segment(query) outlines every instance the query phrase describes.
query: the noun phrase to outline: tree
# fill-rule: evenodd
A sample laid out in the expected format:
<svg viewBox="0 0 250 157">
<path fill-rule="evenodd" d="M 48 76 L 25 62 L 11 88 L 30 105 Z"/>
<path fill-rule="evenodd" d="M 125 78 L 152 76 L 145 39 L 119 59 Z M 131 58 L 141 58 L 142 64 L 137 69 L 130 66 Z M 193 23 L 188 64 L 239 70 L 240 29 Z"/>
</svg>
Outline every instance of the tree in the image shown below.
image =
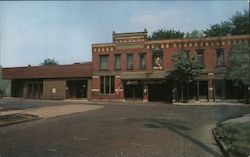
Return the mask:
<svg viewBox="0 0 250 157">
<path fill-rule="evenodd" d="M 188 31 L 185 35 L 185 38 L 201 38 L 205 36 L 205 34 L 203 33 L 204 32 L 196 29 L 192 31 L 189 33 Z"/>
<path fill-rule="evenodd" d="M 183 38 L 184 36 L 184 32 L 180 32 L 179 30 L 177 31 L 173 29 L 168 30 L 162 29 L 160 29 L 152 33 L 152 35 L 147 38 L 150 40 L 157 40 L 170 39 L 174 39 Z"/>
<path fill-rule="evenodd" d="M 233 25 L 232 22 L 228 21 L 224 21 L 224 22 L 219 23 L 221 24 L 215 24 L 210 27 L 210 28 L 205 30 L 204 32 L 205 36 L 209 37 L 210 36 L 224 36 L 231 35 L 232 29 L 233 29 Z"/>
<path fill-rule="evenodd" d="M 236 12 L 229 20 L 222 22 L 219 24 L 215 24 L 211 26 L 207 29 L 204 32 L 205 36 L 220 36 L 233 35 L 237 35 L 250 34 L 249 27 L 250 29 L 249 18 L 250 18 L 249 14 L 249 10 L 245 10 L 243 14 L 239 12 Z"/>
<path fill-rule="evenodd" d="M 195 58 L 189 59 L 184 51 L 180 51 L 180 52 L 175 53 L 172 58 L 173 63 L 173 69 L 169 71 L 166 72 L 166 79 L 173 80 L 181 87 L 181 99 L 183 103 L 183 98 L 184 86 L 187 85 L 187 91 L 188 89 L 188 84 L 194 81 L 200 75 L 202 67 L 196 60 Z"/>
<path fill-rule="evenodd" d="M 249 15 L 249 11 L 245 10 L 243 14 L 239 12 L 235 12 L 237 13 L 230 19 L 231 23 L 232 21 L 233 27 L 231 34 L 234 35 L 250 34 L 250 29 L 249 31 L 250 26 L 249 21 L 250 17 Z"/>
<path fill-rule="evenodd" d="M 8 80 L 3 80 L 2 77 L 2 67 L 0 64 L 0 91 L 1 91 L 3 96 L 10 96 L 10 94 L 11 82 Z"/>
<path fill-rule="evenodd" d="M 50 65 L 58 65 L 58 62 L 54 59 L 46 59 L 41 63 L 40 64 L 41 66 Z"/>
<path fill-rule="evenodd" d="M 229 53 L 228 60 L 229 64 L 228 68 L 227 77 L 229 79 L 235 80 L 237 84 L 238 83 L 240 82 L 243 83 L 245 86 L 245 102 L 248 103 L 249 103 L 249 94 L 248 87 L 250 87 L 250 71 L 249 73 L 250 66 L 250 62 L 249 64 L 250 58 L 250 49 L 248 44 L 244 43 L 239 43 L 241 44 L 237 44 L 233 47 L 232 48 Z"/>
</svg>

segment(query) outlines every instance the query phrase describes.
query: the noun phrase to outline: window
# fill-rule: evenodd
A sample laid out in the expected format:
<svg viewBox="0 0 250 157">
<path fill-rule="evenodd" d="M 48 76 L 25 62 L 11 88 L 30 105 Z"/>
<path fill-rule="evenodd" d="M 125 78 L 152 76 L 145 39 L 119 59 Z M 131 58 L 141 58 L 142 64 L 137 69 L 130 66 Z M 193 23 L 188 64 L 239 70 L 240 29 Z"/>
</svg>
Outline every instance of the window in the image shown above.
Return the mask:
<svg viewBox="0 0 250 157">
<path fill-rule="evenodd" d="M 221 47 L 221 49 L 216 49 L 217 57 L 217 66 L 224 66 L 224 51 Z"/>
<path fill-rule="evenodd" d="M 153 53 L 153 70 L 163 70 L 163 53 L 161 52 L 157 52 L 159 53 Z"/>
<path fill-rule="evenodd" d="M 189 52 L 191 51 L 187 50 L 184 50 L 184 54 L 185 53 L 187 58 L 189 59 Z"/>
<path fill-rule="evenodd" d="M 100 69 L 103 70 L 107 70 L 108 68 L 108 55 L 101 55 L 100 58 Z"/>
<path fill-rule="evenodd" d="M 115 57 L 115 69 L 121 69 L 121 62 L 120 64 L 121 55 L 120 54 L 116 54 Z"/>
<path fill-rule="evenodd" d="M 195 50 L 197 51 L 197 59 L 198 63 L 204 67 L 204 49 Z"/>
<path fill-rule="evenodd" d="M 146 70 L 146 54 L 140 54 L 140 69 L 144 70 L 145 68 Z"/>
<path fill-rule="evenodd" d="M 101 88 L 100 86 L 101 92 L 100 90 L 101 94 L 113 94 L 114 92 L 115 85 L 114 84 L 114 78 L 116 77 L 112 76 L 103 76 L 99 77 L 101 78 L 100 82 Z"/>
<path fill-rule="evenodd" d="M 127 54 L 127 69 L 129 70 L 133 69 L 133 54 Z"/>
</svg>

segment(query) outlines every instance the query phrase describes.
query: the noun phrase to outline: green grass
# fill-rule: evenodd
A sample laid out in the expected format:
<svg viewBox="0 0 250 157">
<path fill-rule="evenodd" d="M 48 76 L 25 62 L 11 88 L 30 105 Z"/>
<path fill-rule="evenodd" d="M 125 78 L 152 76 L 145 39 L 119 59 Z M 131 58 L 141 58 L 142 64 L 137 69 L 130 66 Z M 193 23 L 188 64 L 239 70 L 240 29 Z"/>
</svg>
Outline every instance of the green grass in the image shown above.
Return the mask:
<svg viewBox="0 0 250 157">
<path fill-rule="evenodd" d="M 250 123 L 248 122 L 244 122 L 246 123 L 228 123 L 220 125 L 215 129 L 217 135 L 219 139 L 220 140 L 226 145 L 227 149 L 226 151 L 228 152 L 229 156 L 234 157 L 244 157 L 248 155 L 250 155 Z"/>
<path fill-rule="evenodd" d="M 23 122 L 37 119 L 39 118 L 38 116 L 26 114 L 12 114 L 10 115 L 6 115 L 0 116 L 0 126 L 4 126 L 14 124 Z"/>
</svg>

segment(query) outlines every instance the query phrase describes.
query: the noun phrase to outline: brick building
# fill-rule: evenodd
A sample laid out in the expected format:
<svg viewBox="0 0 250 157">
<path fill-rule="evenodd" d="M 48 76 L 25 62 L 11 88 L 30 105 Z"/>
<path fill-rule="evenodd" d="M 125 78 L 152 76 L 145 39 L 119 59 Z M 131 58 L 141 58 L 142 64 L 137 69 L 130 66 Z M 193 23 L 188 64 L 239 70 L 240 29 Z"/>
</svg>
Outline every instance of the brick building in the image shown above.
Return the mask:
<svg viewBox="0 0 250 157">
<path fill-rule="evenodd" d="M 142 32 L 120 33 L 113 32 L 113 43 L 92 44 L 92 63 L 65 65 L 47 66 L 8 68 L 3 68 L 3 78 L 12 80 L 12 96 L 18 96 L 26 98 L 55 99 L 78 98 L 88 98 L 94 100 L 109 100 L 122 101 L 126 100 L 139 101 L 165 101 L 167 102 L 176 101 L 178 94 L 178 90 L 176 95 L 172 95 L 177 87 L 173 82 L 165 79 L 166 71 L 171 69 L 173 64 L 171 59 L 173 54 L 181 50 L 186 51 L 188 58 L 195 57 L 203 66 L 202 73 L 195 83 L 189 84 L 189 92 L 184 95 L 187 99 L 210 101 L 225 99 L 243 99 L 244 95 L 244 91 L 242 86 L 234 86 L 232 81 L 225 79 L 226 67 L 228 64 L 227 59 L 230 48 L 234 45 L 242 42 L 249 43 L 250 35 L 239 35 L 231 36 L 211 37 L 195 39 L 187 39 L 155 40 L 151 41 L 147 40 L 147 30 Z"/>
<path fill-rule="evenodd" d="M 176 86 L 170 81 L 168 81 L 164 78 L 167 70 L 170 70 L 173 64 L 171 59 L 173 54 L 181 50 L 185 51 L 190 58 L 195 57 L 203 66 L 202 74 L 197 78 L 197 82 L 189 85 L 189 94 L 183 95 L 189 99 L 212 101 L 216 99 L 240 99 L 244 96 L 242 87 L 234 87 L 232 81 L 225 79 L 226 66 L 228 65 L 227 59 L 230 48 L 237 43 L 243 42 L 248 43 L 249 41 L 249 35 L 228 36 L 218 37 L 213 37 L 194 39 L 181 39 L 161 40 L 147 41 L 147 32 L 145 29 L 144 32 L 122 33 L 117 33 L 113 32 L 113 43 L 97 44 L 92 44 L 92 59 L 93 57 L 92 68 L 93 72 L 92 77 L 92 86 L 91 93 L 92 99 L 123 100 L 159 101 L 164 101 L 171 102 L 173 98 L 173 90 Z"/>
</svg>

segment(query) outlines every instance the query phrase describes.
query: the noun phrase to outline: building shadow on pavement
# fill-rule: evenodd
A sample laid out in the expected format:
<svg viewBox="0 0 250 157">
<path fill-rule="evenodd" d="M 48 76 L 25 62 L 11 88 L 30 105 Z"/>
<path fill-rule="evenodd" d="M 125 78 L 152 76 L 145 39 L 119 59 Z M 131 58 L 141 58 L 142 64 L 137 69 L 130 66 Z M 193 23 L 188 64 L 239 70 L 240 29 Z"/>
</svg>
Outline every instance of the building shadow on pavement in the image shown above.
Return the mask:
<svg viewBox="0 0 250 157">
<path fill-rule="evenodd" d="M 195 144 L 199 147 L 215 157 L 223 157 L 222 155 L 215 151 L 211 148 L 205 144 L 198 140 L 192 137 L 186 133 L 184 132 L 189 131 L 193 130 L 192 129 L 186 126 L 184 122 L 182 121 L 174 121 L 163 119 L 150 119 L 150 123 L 145 124 L 144 127 L 151 128 L 165 128 L 173 132 Z"/>
</svg>

